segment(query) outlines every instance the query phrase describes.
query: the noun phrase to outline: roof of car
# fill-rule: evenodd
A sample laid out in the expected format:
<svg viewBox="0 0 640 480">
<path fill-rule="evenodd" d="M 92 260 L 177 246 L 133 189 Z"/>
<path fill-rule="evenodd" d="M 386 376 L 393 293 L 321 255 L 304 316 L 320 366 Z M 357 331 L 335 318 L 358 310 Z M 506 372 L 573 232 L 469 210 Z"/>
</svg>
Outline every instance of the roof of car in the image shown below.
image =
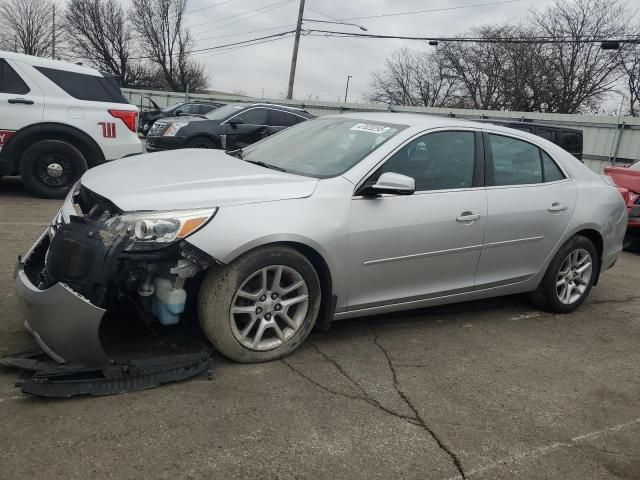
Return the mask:
<svg viewBox="0 0 640 480">
<path fill-rule="evenodd" d="M 485 123 L 477 122 L 455 118 L 426 114 L 391 112 L 356 112 L 358 113 L 334 114 L 327 117 L 338 118 L 350 118 L 375 122 L 382 122 L 392 124 L 403 125 L 425 130 L 436 128 L 471 128 L 489 130 L 496 133 L 500 133 L 511 136 L 517 136 L 528 139 L 534 143 L 544 142 L 549 143 L 548 141 L 534 134 L 493 123 Z"/>
<path fill-rule="evenodd" d="M 308 111 L 302 108 L 284 105 L 278 104 L 269 103 L 261 102 L 246 104 L 246 106 L 251 107 L 261 106 L 265 107 L 278 108 L 298 113 L 303 113 L 311 115 Z"/>
<path fill-rule="evenodd" d="M 437 128 L 440 127 L 455 126 L 459 127 L 464 126 L 479 128 L 486 128 L 487 124 L 453 118 L 426 114 L 385 112 L 357 112 L 353 113 L 337 114 L 330 116 L 337 117 L 359 119 L 402 125 L 413 127 Z"/>
<path fill-rule="evenodd" d="M 56 60 L 48 58 L 32 56 L 18 53 L 0 50 L 0 59 L 7 59 L 26 63 L 33 66 L 63 70 L 95 76 L 103 76 L 100 72 L 95 69 L 60 60 Z"/>
</svg>

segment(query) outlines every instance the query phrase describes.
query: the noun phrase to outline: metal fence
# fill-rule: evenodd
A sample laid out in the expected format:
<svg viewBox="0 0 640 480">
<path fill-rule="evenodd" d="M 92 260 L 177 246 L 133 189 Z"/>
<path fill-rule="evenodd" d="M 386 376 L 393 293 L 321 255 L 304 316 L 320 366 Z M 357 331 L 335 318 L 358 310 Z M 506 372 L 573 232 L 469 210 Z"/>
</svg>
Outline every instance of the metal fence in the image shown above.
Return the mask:
<svg viewBox="0 0 640 480">
<path fill-rule="evenodd" d="M 347 103 L 260 98 L 230 95 L 218 93 L 206 94 L 189 94 L 159 91 L 123 89 L 130 102 L 143 107 L 148 106 L 148 101 L 144 100 L 145 95 L 149 97 L 162 107 L 190 99 L 197 100 L 208 100 L 226 103 L 238 101 L 274 103 L 304 108 L 314 115 L 323 115 L 348 112 L 385 111 L 409 112 L 447 116 L 465 119 L 476 119 L 483 118 L 519 120 L 581 129 L 584 133 L 584 162 L 594 170 L 600 172 L 609 163 L 629 163 L 640 159 L 640 118 L 596 115 L 580 115 L 458 109 L 427 107 L 390 106 L 381 104 Z"/>
</svg>

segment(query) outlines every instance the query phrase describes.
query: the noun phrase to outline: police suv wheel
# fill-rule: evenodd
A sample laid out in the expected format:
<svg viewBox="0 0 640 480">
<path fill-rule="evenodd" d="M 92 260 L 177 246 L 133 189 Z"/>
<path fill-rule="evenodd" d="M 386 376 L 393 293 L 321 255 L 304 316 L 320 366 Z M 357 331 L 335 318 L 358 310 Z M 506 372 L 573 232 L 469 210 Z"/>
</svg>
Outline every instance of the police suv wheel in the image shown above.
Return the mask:
<svg viewBox="0 0 640 480">
<path fill-rule="evenodd" d="M 87 163 L 82 153 L 75 147 L 67 142 L 56 140 L 41 140 L 27 148 L 22 156 L 20 164 L 20 173 L 22 181 L 28 190 L 35 196 L 46 198 L 64 198 L 73 185 L 87 169 Z"/>
</svg>

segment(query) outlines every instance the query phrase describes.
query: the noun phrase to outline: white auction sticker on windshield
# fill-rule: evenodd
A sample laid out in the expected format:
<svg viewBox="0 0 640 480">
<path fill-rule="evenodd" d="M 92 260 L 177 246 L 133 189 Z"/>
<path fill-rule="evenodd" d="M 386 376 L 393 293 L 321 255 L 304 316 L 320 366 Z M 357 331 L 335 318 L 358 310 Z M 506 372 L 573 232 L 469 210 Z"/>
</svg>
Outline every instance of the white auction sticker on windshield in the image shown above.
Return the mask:
<svg viewBox="0 0 640 480">
<path fill-rule="evenodd" d="M 349 130 L 355 131 L 359 131 L 378 134 L 382 134 L 392 129 L 391 128 L 383 125 L 380 125 L 364 123 L 358 123 Z"/>
</svg>

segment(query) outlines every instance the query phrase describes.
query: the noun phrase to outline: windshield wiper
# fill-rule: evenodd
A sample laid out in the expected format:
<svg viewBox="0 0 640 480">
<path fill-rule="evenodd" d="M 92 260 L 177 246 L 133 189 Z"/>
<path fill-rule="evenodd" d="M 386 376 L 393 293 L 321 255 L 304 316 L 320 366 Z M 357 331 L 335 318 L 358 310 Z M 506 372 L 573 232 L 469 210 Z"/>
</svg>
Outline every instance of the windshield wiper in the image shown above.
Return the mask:
<svg viewBox="0 0 640 480">
<path fill-rule="evenodd" d="M 262 161 L 260 161 L 244 160 L 250 163 L 263 167 L 283 172 L 287 172 L 287 170 L 281 167 L 280 167 L 266 163 Z M 241 158 L 243 157 L 238 157 Z"/>
</svg>

